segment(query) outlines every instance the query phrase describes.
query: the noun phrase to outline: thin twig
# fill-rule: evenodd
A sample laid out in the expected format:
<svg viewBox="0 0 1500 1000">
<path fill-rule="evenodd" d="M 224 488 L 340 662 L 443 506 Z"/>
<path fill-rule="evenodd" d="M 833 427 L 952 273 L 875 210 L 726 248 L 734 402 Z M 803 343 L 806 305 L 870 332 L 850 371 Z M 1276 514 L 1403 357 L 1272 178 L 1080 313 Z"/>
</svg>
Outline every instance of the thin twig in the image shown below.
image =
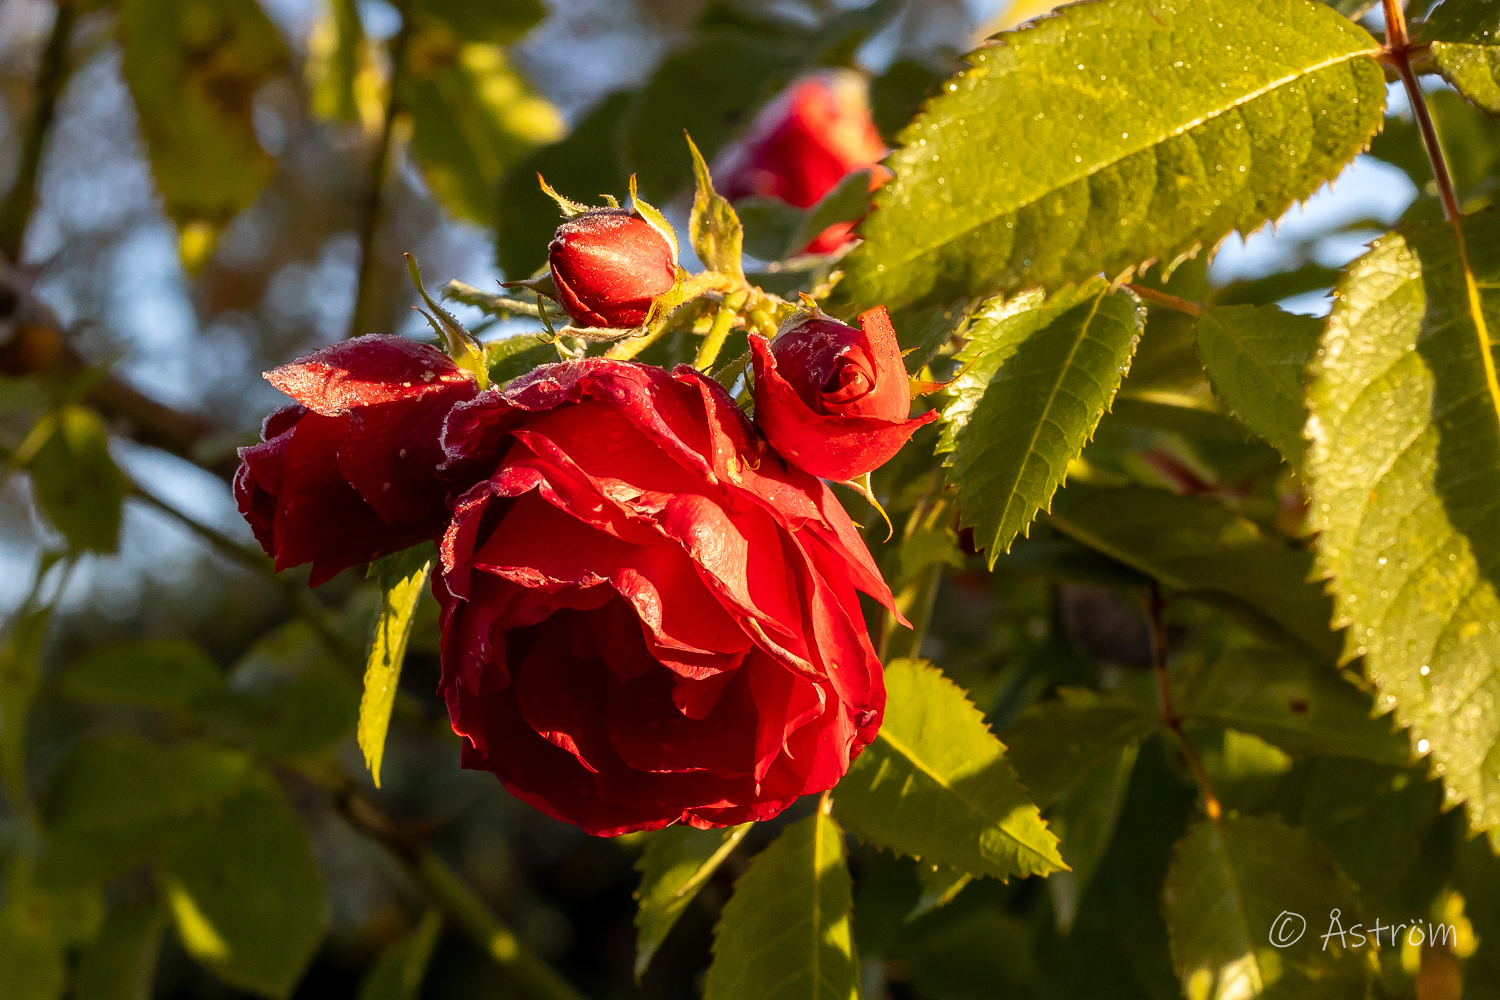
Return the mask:
<svg viewBox="0 0 1500 1000">
<path fill-rule="evenodd" d="M 1404 10 L 1399 0 L 1383 0 L 1386 25 L 1386 55 L 1402 80 L 1431 164 L 1446 218 L 1451 223 L 1462 217 L 1451 175 L 1431 114 L 1411 63 L 1413 48 L 1410 44 Z"/>
<path fill-rule="evenodd" d="M 14 184 L 0 207 L 0 252 L 14 262 L 19 262 L 24 243 L 25 232 L 36 200 L 36 186 L 47 134 L 54 118 L 56 104 L 71 71 L 68 55 L 75 14 L 73 4 L 67 0 L 60 0 L 55 6 L 56 12 L 53 28 L 39 65 L 32 110 L 22 144 L 19 168 Z"/>
<path fill-rule="evenodd" d="M 1174 735 L 1204 798 L 1205 811 L 1210 819 L 1216 823 L 1222 818 L 1222 810 L 1204 765 L 1186 737 L 1182 717 L 1177 714 L 1171 693 L 1166 632 L 1163 615 L 1165 605 L 1158 581 L 1152 580 L 1144 596 L 1150 627 L 1152 660 L 1160 715 L 1163 725 Z"/>
<path fill-rule="evenodd" d="M 1179 297 L 1137 284 L 1126 284 L 1127 288 L 1146 301 L 1196 317 L 1201 315 L 1204 311 L 1204 306 Z"/>
<path fill-rule="evenodd" d="M 382 844 L 400 863 L 410 878 L 473 942 L 503 970 L 519 994 L 537 1000 L 583 1000 L 582 995 L 552 969 L 524 951 L 515 934 L 453 870 L 418 835 L 404 828 L 350 785 L 335 795 L 336 807 L 353 828 Z"/>
<path fill-rule="evenodd" d="M 347 335 L 353 337 L 372 330 L 379 291 L 377 279 L 380 268 L 375 253 L 375 241 L 383 216 L 382 206 L 397 122 L 401 112 L 400 90 L 404 83 L 407 51 L 412 28 L 413 17 L 408 4 L 396 3 L 401 19 L 401 27 L 391 42 L 389 52 L 390 64 L 389 89 L 381 133 L 361 194 L 359 224 L 360 261 L 355 303 Z"/>
</svg>

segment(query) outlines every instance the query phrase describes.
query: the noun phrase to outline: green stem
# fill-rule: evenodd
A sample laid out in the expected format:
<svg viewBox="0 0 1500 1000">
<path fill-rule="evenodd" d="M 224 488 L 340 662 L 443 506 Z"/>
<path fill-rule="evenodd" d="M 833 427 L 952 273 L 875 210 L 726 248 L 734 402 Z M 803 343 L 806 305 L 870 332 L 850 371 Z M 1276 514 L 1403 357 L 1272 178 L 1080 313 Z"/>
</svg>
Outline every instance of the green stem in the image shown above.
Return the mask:
<svg viewBox="0 0 1500 1000">
<path fill-rule="evenodd" d="M 712 325 L 700 347 L 694 362 L 694 367 L 701 372 L 708 372 L 716 360 L 726 341 L 729 333 L 748 297 L 745 291 L 741 290 L 729 294 L 720 306 Z"/>
<path fill-rule="evenodd" d="M 76 14 L 70 0 L 58 0 L 53 28 L 39 66 L 32 109 L 23 141 L 19 168 L 15 183 L 0 206 L 0 252 L 14 262 L 19 262 L 24 243 L 25 231 L 36 200 L 36 185 L 47 134 L 54 118 L 56 104 L 71 71 L 67 54 Z"/>
<path fill-rule="evenodd" d="M 380 138 L 372 159 L 360 198 L 359 233 L 360 261 L 355 305 L 346 336 L 352 337 L 372 331 L 381 290 L 378 280 L 380 266 L 375 254 L 375 241 L 383 216 L 383 198 L 391 161 L 397 121 L 402 110 L 399 92 L 404 83 L 407 65 L 407 52 L 413 18 L 407 4 L 396 3 L 402 19 L 401 27 L 391 43 L 389 53 L 391 68 L 387 100 Z"/>
</svg>

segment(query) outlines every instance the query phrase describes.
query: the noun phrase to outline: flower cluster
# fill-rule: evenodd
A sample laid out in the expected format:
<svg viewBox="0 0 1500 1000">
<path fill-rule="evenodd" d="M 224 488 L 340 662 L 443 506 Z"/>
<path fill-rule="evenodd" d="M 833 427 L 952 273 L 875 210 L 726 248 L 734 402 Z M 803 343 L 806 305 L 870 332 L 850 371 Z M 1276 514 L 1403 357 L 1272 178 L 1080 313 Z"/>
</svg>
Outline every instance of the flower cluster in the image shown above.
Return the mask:
<svg viewBox="0 0 1500 1000">
<path fill-rule="evenodd" d="M 314 585 L 347 568 L 431 539 L 439 546 L 432 586 L 442 612 L 442 691 L 468 767 L 493 771 L 516 796 L 591 833 L 610 835 L 682 822 L 711 827 L 772 817 L 801 795 L 831 788 L 880 729 L 885 699 L 882 669 L 864 625 L 859 591 L 895 612 L 893 597 L 853 525 L 824 480 L 852 480 L 886 461 L 932 413 L 911 421 L 911 390 L 893 329 L 882 308 L 863 314 L 857 327 L 790 306 L 774 339 L 752 334 L 754 421 L 717 381 L 683 364 L 672 370 L 595 356 L 544 365 L 502 387 L 487 388 L 436 348 L 376 334 L 340 343 L 267 374 L 295 403 L 266 418 L 262 443 L 244 449 L 235 488 L 241 510 L 278 568 L 311 562 Z M 551 293 L 576 322 L 590 328 L 639 326 L 680 282 L 674 239 L 649 212 L 612 208 L 579 211 L 559 229 L 551 248 Z"/>
</svg>

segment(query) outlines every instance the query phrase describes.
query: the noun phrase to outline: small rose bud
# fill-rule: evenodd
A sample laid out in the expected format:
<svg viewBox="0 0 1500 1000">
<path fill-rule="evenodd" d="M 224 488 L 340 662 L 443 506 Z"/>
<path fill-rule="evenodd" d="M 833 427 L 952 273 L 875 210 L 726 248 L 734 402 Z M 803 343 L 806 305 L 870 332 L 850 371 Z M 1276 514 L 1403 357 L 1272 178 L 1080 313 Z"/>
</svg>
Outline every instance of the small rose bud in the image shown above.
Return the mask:
<svg viewBox="0 0 1500 1000">
<path fill-rule="evenodd" d="M 715 174 L 724 197 L 734 200 L 752 195 L 778 199 L 800 208 L 812 207 L 852 171 L 874 167 L 887 151 L 870 114 L 863 80 L 853 73 L 822 72 L 797 80 L 761 111 L 742 140 L 722 156 Z M 826 228 L 803 251 L 818 253 L 833 251 L 852 238 L 853 223 L 843 222 Z M 870 181 L 873 189 L 887 174 L 877 167 Z"/>
<path fill-rule="evenodd" d="M 750 337 L 754 367 L 755 418 L 770 443 L 787 461 L 821 478 L 842 481 L 855 478 L 886 463 L 920 426 L 937 418 L 936 410 L 908 420 L 913 396 L 894 330 L 883 306 L 860 315 L 858 330 L 821 314 L 804 313 L 788 321 L 770 342 L 759 336 Z"/>
<path fill-rule="evenodd" d="M 676 282 L 676 262 L 669 242 L 640 217 L 625 209 L 599 209 L 586 212 L 560 225 L 549 248 L 549 262 L 559 301 L 575 323 L 588 327 L 629 328 L 642 325 L 656 297 L 670 290 Z"/>
</svg>

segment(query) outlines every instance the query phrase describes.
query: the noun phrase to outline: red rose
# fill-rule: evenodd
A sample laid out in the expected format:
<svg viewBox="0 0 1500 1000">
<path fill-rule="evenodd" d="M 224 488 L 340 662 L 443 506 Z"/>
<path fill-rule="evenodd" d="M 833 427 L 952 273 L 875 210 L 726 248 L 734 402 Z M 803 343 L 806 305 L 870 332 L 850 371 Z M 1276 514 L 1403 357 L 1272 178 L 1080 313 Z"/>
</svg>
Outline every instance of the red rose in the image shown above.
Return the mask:
<svg viewBox="0 0 1500 1000">
<path fill-rule="evenodd" d="M 549 265 L 559 301 L 576 324 L 605 328 L 631 328 L 643 324 L 654 299 L 674 287 L 677 268 L 674 253 L 668 241 L 645 220 L 625 209 L 597 209 L 582 214 L 560 225 L 549 248 Z"/>
<path fill-rule="evenodd" d="M 680 822 L 706 827 L 769 818 L 804 794 L 831 788 L 880 728 L 885 697 L 882 670 L 866 633 L 856 588 L 891 607 L 892 597 L 845 513 L 823 483 L 782 463 L 759 443 L 748 422 L 718 384 L 683 366 L 672 372 L 631 363 L 593 359 L 546 366 L 454 409 L 443 435 L 451 472 L 487 463 L 491 474 L 457 501 L 433 586 L 443 609 L 442 689 L 455 731 L 464 737 L 463 765 L 495 772 L 512 793 L 546 813 L 605 836 Z"/>
<path fill-rule="evenodd" d="M 799 208 L 812 207 L 852 171 L 874 167 L 887 151 L 870 115 L 863 80 L 851 73 L 820 73 L 796 81 L 760 112 L 745 137 L 724 154 L 715 176 L 725 197 L 733 200 L 752 195 L 779 199 Z M 842 222 L 826 228 L 803 251 L 822 254 L 836 249 L 852 238 L 853 222 Z M 877 168 L 871 179 L 871 189 L 879 185 L 885 173 Z"/>
<path fill-rule="evenodd" d="M 311 585 L 319 584 L 343 570 L 440 534 L 448 517 L 447 490 L 434 473 L 443 456 L 439 443 L 442 422 L 454 404 L 472 398 L 478 390 L 473 380 L 436 349 L 396 336 L 369 335 L 330 346 L 265 374 L 271 383 L 301 404 L 277 409 L 263 423 L 263 444 L 242 448 L 234 488 L 240 510 L 266 552 L 274 557 L 277 570 L 312 561 Z"/>
<path fill-rule="evenodd" d="M 938 417 L 935 410 L 909 420 L 912 396 L 896 335 L 883 306 L 859 315 L 859 330 L 822 315 L 802 314 L 787 322 L 768 345 L 764 337 L 750 336 L 754 368 L 755 419 L 774 448 L 792 463 L 821 478 L 842 481 L 852 479 L 887 462 L 919 427 Z"/>
</svg>

